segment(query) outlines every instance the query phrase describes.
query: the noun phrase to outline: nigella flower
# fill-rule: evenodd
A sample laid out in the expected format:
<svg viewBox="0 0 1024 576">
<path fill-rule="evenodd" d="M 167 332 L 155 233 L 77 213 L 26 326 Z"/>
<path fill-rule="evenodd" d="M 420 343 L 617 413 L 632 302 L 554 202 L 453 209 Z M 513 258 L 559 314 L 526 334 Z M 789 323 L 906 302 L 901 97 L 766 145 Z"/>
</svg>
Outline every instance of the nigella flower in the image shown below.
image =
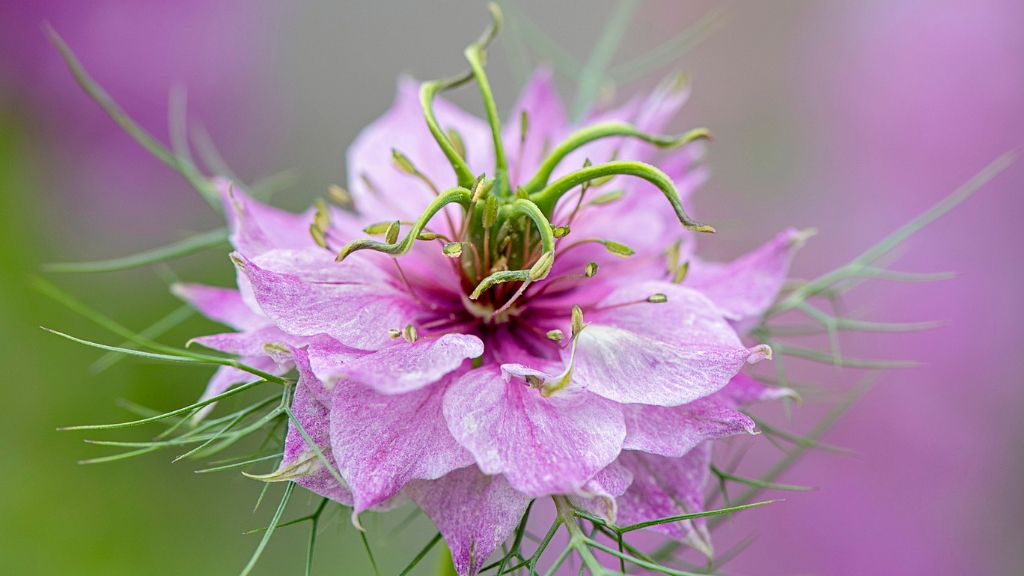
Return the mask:
<svg viewBox="0 0 1024 576">
<path fill-rule="evenodd" d="M 532 499 L 552 496 L 613 521 L 633 523 L 700 510 L 713 439 L 754 431 L 753 422 L 739 410 L 744 404 L 785 395 L 739 373 L 745 366 L 771 357 L 770 348 L 744 345 L 740 333 L 774 301 L 802 235 L 788 230 L 754 252 L 729 264 L 706 263 L 694 255 L 697 234 L 713 230 L 690 219 L 683 205 L 703 177 L 693 141 L 707 136 L 699 129 L 678 138 L 656 137 L 684 103 L 688 91 L 678 82 L 666 83 L 649 96 L 594 115 L 580 126 L 569 125 L 549 74 L 535 74 L 502 129 L 482 67 L 486 39 L 466 50 L 473 72 L 460 79 L 421 84 L 402 79 L 392 109 L 363 131 L 348 151 L 349 192 L 333 192 L 354 210 L 320 204 L 300 216 L 282 212 L 251 199 L 237 184 L 218 182 L 232 231 L 238 291 L 189 285 L 175 290 L 205 314 L 236 331 L 195 339 L 200 345 L 240 356 L 248 365 L 271 373 L 299 372 L 283 461 L 264 481 L 291 481 L 353 508 L 353 517 L 410 499 L 432 519 L 446 539 L 459 574 L 475 574 L 516 527 Z M 487 109 L 487 121 L 468 115 L 438 97 L 439 92 L 475 78 Z M 657 529 L 710 554 L 708 534 L 699 521 L 659 525 Z M 252 377 L 227 366 L 211 379 L 206 398 Z M 657 168 L 650 164 L 660 148 L 673 150 Z"/>
</svg>

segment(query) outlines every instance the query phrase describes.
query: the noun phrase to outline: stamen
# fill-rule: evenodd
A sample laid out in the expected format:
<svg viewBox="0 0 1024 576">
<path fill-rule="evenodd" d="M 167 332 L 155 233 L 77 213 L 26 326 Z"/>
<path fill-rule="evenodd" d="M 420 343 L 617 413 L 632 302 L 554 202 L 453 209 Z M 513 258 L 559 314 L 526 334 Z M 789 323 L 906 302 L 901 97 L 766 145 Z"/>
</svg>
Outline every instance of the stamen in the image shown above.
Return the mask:
<svg viewBox="0 0 1024 576">
<path fill-rule="evenodd" d="M 536 281 L 545 278 L 553 265 L 555 248 L 553 235 L 550 223 L 535 204 L 528 200 L 519 199 L 501 207 L 501 213 L 506 216 L 506 225 L 510 218 L 520 214 L 524 215 L 532 220 L 540 235 L 543 253 L 536 263 L 528 270 L 506 271 L 493 273 L 479 283 L 470 296 L 475 301 L 484 291 L 497 284 L 516 281 Z"/>
<path fill-rule="evenodd" d="M 392 258 L 392 259 L 402 282 L 406 289 L 416 302 L 422 306 L 435 310 L 437 309 L 437 305 L 433 303 L 428 303 L 422 300 L 407 278 L 397 258 Z"/>
<path fill-rule="evenodd" d="M 345 189 L 337 185 L 330 185 L 328 188 L 328 194 L 331 200 L 343 208 L 350 209 L 354 208 L 354 202 L 350 193 Z"/>
<path fill-rule="evenodd" d="M 401 335 L 403 339 L 407 341 L 408 343 L 413 344 L 418 340 L 418 334 L 416 329 L 414 325 L 408 324 L 402 331 Z"/>
</svg>

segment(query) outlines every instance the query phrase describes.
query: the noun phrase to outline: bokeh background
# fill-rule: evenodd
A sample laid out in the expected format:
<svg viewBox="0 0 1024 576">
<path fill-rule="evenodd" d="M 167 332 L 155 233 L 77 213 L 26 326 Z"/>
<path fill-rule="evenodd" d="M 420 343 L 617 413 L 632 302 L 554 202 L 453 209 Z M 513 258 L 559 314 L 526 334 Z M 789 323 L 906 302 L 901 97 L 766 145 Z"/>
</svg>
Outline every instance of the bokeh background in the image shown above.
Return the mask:
<svg viewBox="0 0 1024 576">
<path fill-rule="evenodd" d="M 0 5 L 0 361 L 4 377 L 0 443 L 0 564 L 8 574 L 231 574 L 243 566 L 259 537 L 241 533 L 265 523 L 275 500 L 253 512 L 260 487 L 236 474 L 199 476 L 166 453 L 94 467 L 75 462 L 105 453 L 55 429 L 60 425 L 122 419 L 117 397 L 165 408 L 190 402 L 205 385 L 205 371 L 124 361 L 95 370 L 99 354 L 43 334 L 39 324 L 112 340 L 30 288 L 44 262 L 104 258 L 156 247 L 217 225 L 217 219 L 188 187 L 129 140 L 78 90 L 39 28 L 47 20 L 65 37 L 97 79 L 146 127 L 167 140 L 168 93 L 184 86 L 192 125 L 211 134 L 226 162 L 248 182 L 285 173 L 291 183 L 273 202 L 297 209 L 345 178 L 344 151 L 360 129 L 388 107 L 399 73 L 432 79 L 461 69 L 461 47 L 477 35 L 486 15 L 479 2 L 181 0 L 3 1 Z M 734 257 L 789 225 L 819 229 L 797 262 L 793 275 L 807 278 L 844 262 L 948 193 L 1001 153 L 1024 145 L 1024 4 L 1016 0 L 738 1 L 723 9 L 716 2 L 641 1 L 609 69 L 606 95 L 629 96 L 675 70 L 689 74 L 695 91 L 676 127 L 707 125 L 717 136 L 707 155 L 714 176 L 698 197 L 699 214 L 722 232 L 702 247 L 718 258 Z M 1024 571 L 1024 419 L 1024 357 L 1019 350 L 1019 325 L 1024 315 L 1021 219 L 1024 215 L 1024 167 L 1017 163 L 964 206 L 908 243 L 896 267 L 916 271 L 956 271 L 954 281 L 920 285 L 870 284 L 850 296 L 849 308 L 863 317 L 894 321 L 939 320 L 944 327 L 927 333 L 851 338 L 850 353 L 922 361 L 919 369 L 887 373 L 826 438 L 858 453 L 853 458 L 813 452 L 783 479 L 820 489 L 732 519 L 721 542 L 754 536 L 753 545 L 721 571 L 730 574 L 1018 574 Z M 505 4 L 511 26 L 490 60 L 499 105 L 507 110 L 531 66 L 552 61 L 567 100 L 574 96 L 574 78 L 617 3 L 525 1 Z M 221 253 L 176 260 L 171 266 L 91 276 L 44 276 L 136 330 L 146 328 L 180 306 L 165 290 L 169 277 L 229 284 L 232 270 Z M 317 574 L 364 574 L 370 571 L 353 529 L 342 519 L 320 536 Z M 370 536 L 387 574 L 402 566 L 432 532 L 422 519 L 396 534 L 392 517 L 370 519 Z M 276 535 L 256 574 L 301 574 L 307 528 L 287 528 Z M 792 429 L 805 430 L 860 374 L 814 370 L 826 390 L 781 417 Z M 194 317 L 162 337 L 175 344 L 215 328 Z M 645 54 L 691 30 L 668 56 L 648 67 Z M 763 441 L 752 452 L 751 469 L 778 457 Z M 473 111 L 481 110 L 470 90 L 452 97 Z"/>
</svg>

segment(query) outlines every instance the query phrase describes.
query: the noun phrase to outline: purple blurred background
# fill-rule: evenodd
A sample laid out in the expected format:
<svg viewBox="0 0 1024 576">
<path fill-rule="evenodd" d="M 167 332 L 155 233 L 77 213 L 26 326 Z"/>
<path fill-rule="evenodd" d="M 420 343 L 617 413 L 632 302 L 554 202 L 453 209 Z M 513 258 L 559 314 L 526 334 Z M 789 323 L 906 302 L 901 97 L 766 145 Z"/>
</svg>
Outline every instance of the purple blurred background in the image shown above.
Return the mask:
<svg viewBox="0 0 1024 576">
<path fill-rule="evenodd" d="M 9 497 L 0 503 L 0 554 L 19 573 L 222 573 L 240 567 L 254 542 L 237 534 L 258 521 L 248 515 L 257 492 L 243 481 L 182 475 L 161 457 L 103 468 L 78 468 L 73 461 L 91 454 L 76 439 L 51 432 L 58 423 L 114 419 L 113 396 L 146 394 L 165 406 L 167 389 L 185 400 L 201 389 L 206 374 L 183 371 L 171 386 L 151 390 L 158 370 L 140 372 L 124 367 L 97 378 L 84 372 L 92 357 L 30 332 L 37 324 L 71 322 L 20 285 L 44 261 L 116 256 L 159 245 L 217 221 L 184 183 L 131 142 L 78 90 L 39 29 L 48 20 L 113 96 L 145 126 L 166 140 L 167 93 L 176 85 L 187 87 L 190 117 L 206 126 L 231 166 L 249 181 L 289 167 L 299 172 L 298 186 L 277 196 L 275 203 L 296 209 L 344 178 L 343 151 L 361 127 L 385 110 L 401 72 L 430 79 L 461 69 L 461 49 L 486 19 L 482 6 L 453 0 L 421 6 L 392 1 L 257 3 L 230 0 L 165 3 L 105 0 L 84 2 L 5 2 L 0 10 L 0 113 L 4 148 L 2 223 L 11 236 L 1 249 L 4 277 L 18 279 L 0 292 L 4 342 L 24 342 L 28 354 L 10 346 L 1 354 L 19 387 L 0 453 L 13 471 L 0 481 Z M 628 95 L 677 70 L 690 74 L 695 92 L 676 128 L 707 125 L 717 137 L 708 149 L 713 178 L 696 199 L 700 215 L 722 231 L 702 246 L 721 259 L 739 255 L 789 225 L 819 229 L 796 263 L 794 276 L 811 277 L 843 263 L 956 188 L 998 155 L 1024 146 L 1024 4 L 1016 0 L 898 0 L 883 2 L 735 2 L 705 41 L 637 81 L 619 82 L 617 94 Z M 852 292 L 845 306 L 860 317 L 889 321 L 939 320 L 945 326 L 927 333 L 853 337 L 843 343 L 849 355 L 919 360 L 922 368 L 888 373 L 825 439 L 859 453 L 845 458 L 814 451 L 782 480 L 820 487 L 816 492 L 785 495 L 787 502 L 732 518 L 721 541 L 756 535 L 755 543 L 722 571 L 731 574 L 1009 574 L 1024 571 L 1024 479 L 1023 362 L 1015 344 L 1024 288 L 1021 262 L 1024 168 L 1018 162 L 963 207 L 907 243 L 895 270 L 958 272 L 951 282 L 908 285 L 873 283 Z M 610 1 L 556 4 L 533 1 L 507 5 L 511 20 L 528 18 L 578 60 L 584 60 L 613 8 Z M 78 294 L 138 329 L 175 306 L 151 277 L 131 274 L 81 285 Z M 717 3 L 643 2 L 614 62 L 627 63 L 709 14 Z M 491 76 L 502 108 L 509 109 L 525 64 L 511 49 L 494 53 Z M 302 560 L 302 537 L 282 536 L 263 573 L 291 573 Z M 790 427 L 805 431 L 829 404 L 813 395 L 791 415 Z M 229 277 L 221 257 L 177 269 L 191 280 Z M 859 373 L 815 370 L 833 392 L 853 386 Z M 760 438 L 751 467 L 779 456 Z M 351 531 L 335 537 L 341 559 L 353 551 Z M 473 93 L 462 91 L 454 99 L 479 113 Z M 343 560 L 342 573 L 362 573 L 361 561 Z M 96 510 L 65 518 L 89 499 Z M 418 547 L 420 536 L 383 545 Z M 572 81 L 562 76 L 564 95 L 572 96 Z M 66 381 L 89 392 L 65 393 Z M 41 368 L 55 354 L 67 361 Z"/>
</svg>

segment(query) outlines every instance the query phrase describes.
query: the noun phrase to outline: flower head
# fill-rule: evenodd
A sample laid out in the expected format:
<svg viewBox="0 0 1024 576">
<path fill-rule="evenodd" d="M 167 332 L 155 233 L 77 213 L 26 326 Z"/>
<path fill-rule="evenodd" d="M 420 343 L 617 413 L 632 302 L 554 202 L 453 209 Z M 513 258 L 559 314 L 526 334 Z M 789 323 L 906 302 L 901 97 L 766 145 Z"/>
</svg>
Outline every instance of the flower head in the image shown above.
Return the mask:
<svg viewBox="0 0 1024 576">
<path fill-rule="evenodd" d="M 332 194 L 355 210 L 322 203 L 298 216 L 253 201 L 237 184 L 218 182 L 232 232 L 238 291 L 181 285 L 176 293 L 236 331 L 195 339 L 200 345 L 241 356 L 247 364 L 272 373 L 299 370 L 284 458 L 278 470 L 262 479 L 294 481 L 312 491 L 353 507 L 353 516 L 410 498 L 436 523 L 450 546 L 459 574 L 474 574 L 517 526 L 531 499 L 558 495 L 599 516 L 630 523 L 699 510 L 713 439 L 755 430 L 739 406 L 780 395 L 739 374 L 743 367 L 772 356 L 767 346 L 745 346 L 737 329 L 762 313 L 775 298 L 801 235 L 788 230 L 755 252 L 730 264 L 709 264 L 694 256 L 696 235 L 714 230 L 691 219 L 683 205 L 704 176 L 694 142 L 708 135 L 700 128 L 677 138 L 657 136 L 687 99 L 686 86 L 672 80 L 647 97 L 598 113 L 578 127 L 568 123 L 548 72 L 535 74 L 502 129 L 483 68 L 490 33 L 466 50 L 471 70 L 464 78 L 420 84 L 403 79 L 391 110 L 364 130 L 348 152 L 349 191 Z M 470 116 L 440 98 L 439 92 L 475 79 L 484 100 L 487 120 Z M 698 522 L 662 526 L 665 533 L 708 552 L 708 534 Z M 209 383 L 208 398 L 246 380 L 249 374 L 223 367 Z M 659 169 L 650 164 L 659 148 L 671 150 Z"/>
</svg>

